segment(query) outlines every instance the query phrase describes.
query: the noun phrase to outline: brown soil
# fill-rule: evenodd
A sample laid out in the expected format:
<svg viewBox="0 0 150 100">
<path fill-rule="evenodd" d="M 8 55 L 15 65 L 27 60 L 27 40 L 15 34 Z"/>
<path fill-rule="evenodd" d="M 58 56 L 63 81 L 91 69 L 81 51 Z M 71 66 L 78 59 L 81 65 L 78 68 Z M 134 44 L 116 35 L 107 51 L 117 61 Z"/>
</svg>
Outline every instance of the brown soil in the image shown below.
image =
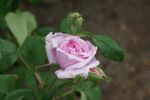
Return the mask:
<svg viewBox="0 0 150 100">
<path fill-rule="evenodd" d="M 106 83 L 102 84 L 103 100 L 150 100 L 150 43 L 150 0 L 43 0 L 43 3 L 35 6 L 27 4 L 22 6 L 22 7 L 31 11 L 36 15 L 39 25 L 43 26 L 58 27 L 59 23 L 61 19 L 68 11 L 75 10 L 79 11 L 85 19 L 84 26 L 85 30 L 92 32 L 96 34 L 102 34 L 100 33 L 106 34 L 111 36 L 124 48 L 125 52 L 125 59 L 123 63 L 118 63 L 105 59 L 100 56 L 101 61 L 101 65 L 105 66 L 104 68 L 106 73 L 114 79 L 111 83 Z"/>
</svg>

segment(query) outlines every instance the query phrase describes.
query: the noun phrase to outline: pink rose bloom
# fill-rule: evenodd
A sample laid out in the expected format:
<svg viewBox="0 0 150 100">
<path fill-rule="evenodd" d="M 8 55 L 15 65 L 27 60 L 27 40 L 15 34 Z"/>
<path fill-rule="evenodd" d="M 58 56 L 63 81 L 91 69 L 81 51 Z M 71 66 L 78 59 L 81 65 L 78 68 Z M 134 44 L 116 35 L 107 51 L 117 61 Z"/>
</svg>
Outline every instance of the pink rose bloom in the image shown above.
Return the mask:
<svg viewBox="0 0 150 100">
<path fill-rule="evenodd" d="M 88 71 L 89 73 L 90 69 L 98 66 L 100 62 L 95 58 L 95 55 L 97 51 L 97 47 L 94 46 L 90 41 L 86 41 L 82 39 L 78 36 L 68 35 L 70 34 L 64 34 L 59 32 L 54 34 L 50 33 L 46 36 L 46 50 L 49 62 L 51 63 L 49 64 L 59 64 L 61 68 L 55 72 L 55 73 L 59 79 L 71 78 L 75 78 L 76 75 L 81 75 L 86 78 L 88 75 Z"/>
</svg>

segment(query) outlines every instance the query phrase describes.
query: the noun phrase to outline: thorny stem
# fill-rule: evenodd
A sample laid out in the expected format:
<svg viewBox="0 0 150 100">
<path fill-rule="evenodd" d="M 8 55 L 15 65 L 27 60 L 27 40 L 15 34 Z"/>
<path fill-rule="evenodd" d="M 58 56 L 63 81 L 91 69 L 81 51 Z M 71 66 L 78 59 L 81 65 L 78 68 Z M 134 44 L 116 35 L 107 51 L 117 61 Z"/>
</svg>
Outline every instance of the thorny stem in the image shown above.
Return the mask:
<svg viewBox="0 0 150 100">
<path fill-rule="evenodd" d="M 40 88 L 42 88 L 44 86 L 44 82 L 42 81 L 41 77 L 37 71 L 34 72 L 35 77 L 37 80 Z M 29 65 L 23 57 L 19 54 L 18 55 L 20 59 L 31 72 L 33 70 L 31 66 L 32 65 Z"/>
</svg>

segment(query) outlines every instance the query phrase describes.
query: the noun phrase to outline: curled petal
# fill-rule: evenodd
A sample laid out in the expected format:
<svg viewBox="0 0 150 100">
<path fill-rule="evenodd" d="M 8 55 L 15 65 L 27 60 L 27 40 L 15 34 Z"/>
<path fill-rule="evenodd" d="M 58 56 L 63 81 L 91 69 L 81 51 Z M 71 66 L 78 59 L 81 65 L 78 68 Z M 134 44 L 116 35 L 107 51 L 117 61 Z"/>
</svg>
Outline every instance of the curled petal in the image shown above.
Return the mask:
<svg viewBox="0 0 150 100">
<path fill-rule="evenodd" d="M 81 68 L 85 66 L 89 63 L 91 62 L 91 61 L 94 57 L 96 53 L 97 49 L 97 47 L 93 47 L 93 51 L 90 57 L 81 62 L 74 64 L 66 68 L 65 70 L 72 70 L 77 68 Z"/>
<path fill-rule="evenodd" d="M 46 43 L 46 44 L 50 42 L 51 40 L 51 38 L 53 38 L 52 32 L 50 32 L 46 37 L 45 39 Z"/>
<path fill-rule="evenodd" d="M 55 57 L 57 61 L 63 69 L 67 68 L 68 66 L 73 65 L 79 62 L 83 62 L 84 60 L 75 56 L 68 53 L 58 48 L 57 47 L 56 52 L 57 52 Z"/>
<path fill-rule="evenodd" d="M 49 63 L 51 64 L 55 63 L 53 64 L 57 63 L 55 57 L 54 59 L 55 50 L 51 48 L 51 46 L 50 45 L 46 45 L 45 48 L 46 48 L 46 52 L 48 57 Z"/>
<path fill-rule="evenodd" d="M 89 70 L 88 68 L 80 68 L 82 69 L 70 70 L 69 71 L 61 70 L 61 69 L 56 71 L 55 73 L 58 78 L 61 79 L 71 78 L 75 78 L 76 75 L 82 75 L 83 77 L 87 77 Z"/>
<path fill-rule="evenodd" d="M 53 38 L 52 33 L 49 33 L 46 37 L 45 41 L 46 39 L 46 47 L 45 45 L 46 51 L 48 58 L 50 64 L 55 63 L 56 63 L 56 61 L 54 57 L 55 52 L 54 48 L 52 48 L 51 40 L 52 36 Z"/>
<path fill-rule="evenodd" d="M 60 69 L 55 72 L 55 73 L 59 79 L 73 78 L 75 78 L 76 75 L 81 75 L 86 78 L 87 78 L 88 74 L 88 73 L 91 67 L 92 68 L 97 67 L 100 63 L 98 60 L 94 59 L 93 59 L 91 63 L 90 63 L 86 66 L 82 68 L 71 70 L 64 70 Z"/>
<path fill-rule="evenodd" d="M 100 64 L 100 61 L 96 60 L 96 58 L 95 58 L 85 67 L 88 67 L 90 69 L 96 67 Z"/>
</svg>

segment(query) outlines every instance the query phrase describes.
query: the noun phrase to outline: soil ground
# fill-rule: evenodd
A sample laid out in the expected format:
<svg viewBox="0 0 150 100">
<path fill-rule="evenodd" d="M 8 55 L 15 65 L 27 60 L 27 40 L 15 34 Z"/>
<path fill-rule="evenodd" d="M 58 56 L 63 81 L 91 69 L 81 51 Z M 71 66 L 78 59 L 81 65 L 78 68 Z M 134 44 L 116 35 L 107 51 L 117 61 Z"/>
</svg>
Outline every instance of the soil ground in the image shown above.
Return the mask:
<svg viewBox="0 0 150 100">
<path fill-rule="evenodd" d="M 88 31 L 92 32 L 96 34 L 101 34 L 101 33 L 109 35 L 117 41 L 125 51 L 125 60 L 121 63 L 117 63 L 106 59 L 99 56 L 102 66 L 106 66 L 104 68 L 107 75 L 112 77 L 113 81 L 110 83 L 106 83 L 102 84 L 103 100 L 150 100 L 150 0 L 43 0 L 43 4 L 32 6 L 29 4 L 23 5 L 22 7 L 29 10 L 33 12 L 37 18 L 39 25 L 43 26 L 58 27 L 59 24 L 62 17 L 69 11 L 75 10 L 80 12 L 83 16 L 85 20 L 84 25 L 84 29 Z"/>
</svg>

